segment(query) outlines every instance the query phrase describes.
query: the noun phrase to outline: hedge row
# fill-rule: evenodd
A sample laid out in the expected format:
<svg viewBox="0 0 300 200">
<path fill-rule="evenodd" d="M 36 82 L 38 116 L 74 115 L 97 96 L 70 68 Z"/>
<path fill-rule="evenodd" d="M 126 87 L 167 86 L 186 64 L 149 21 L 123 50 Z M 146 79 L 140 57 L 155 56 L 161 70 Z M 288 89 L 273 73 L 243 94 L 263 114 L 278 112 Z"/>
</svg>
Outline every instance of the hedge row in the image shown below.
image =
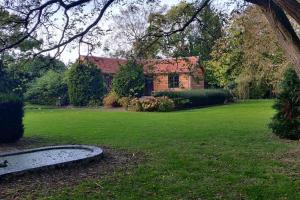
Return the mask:
<svg viewBox="0 0 300 200">
<path fill-rule="evenodd" d="M 166 96 L 173 100 L 177 109 L 185 108 L 200 107 L 221 104 L 232 101 L 232 96 L 228 91 L 220 89 L 204 89 L 200 90 L 178 91 L 166 91 L 153 93 L 155 97 L 159 97 Z"/>
<path fill-rule="evenodd" d="M 22 99 L 14 95 L 10 94 L 0 94 L 0 143 L 6 143 L 15 142 L 20 139 L 23 135 L 24 130 L 23 125 L 23 121 L 22 123 L 24 113 L 23 108 L 23 103 Z"/>
</svg>

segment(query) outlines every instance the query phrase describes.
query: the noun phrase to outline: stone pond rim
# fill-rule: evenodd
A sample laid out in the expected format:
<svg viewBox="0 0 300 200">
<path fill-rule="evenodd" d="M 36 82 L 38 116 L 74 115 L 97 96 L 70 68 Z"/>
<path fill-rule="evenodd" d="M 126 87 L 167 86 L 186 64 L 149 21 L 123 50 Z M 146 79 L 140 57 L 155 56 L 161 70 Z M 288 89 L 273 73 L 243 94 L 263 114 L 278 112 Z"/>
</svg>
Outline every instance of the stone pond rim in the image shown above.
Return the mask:
<svg viewBox="0 0 300 200">
<path fill-rule="evenodd" d="M 102 157 L 104 151 L 100 148 L 95 146 L 79 145 L 63 145 L 61 146 L 51 146 L 39 148 L 25 150 L 6 153 L 0 154 L 0 163 L 7 161 L 7 166 L 0 168 L 0 179 L 7 176 L 12 175 L 17 175 L 29 172 L 51 168 L 56 167 L 63 167 L 71 164 L 88 162 Z"/>
</svg>

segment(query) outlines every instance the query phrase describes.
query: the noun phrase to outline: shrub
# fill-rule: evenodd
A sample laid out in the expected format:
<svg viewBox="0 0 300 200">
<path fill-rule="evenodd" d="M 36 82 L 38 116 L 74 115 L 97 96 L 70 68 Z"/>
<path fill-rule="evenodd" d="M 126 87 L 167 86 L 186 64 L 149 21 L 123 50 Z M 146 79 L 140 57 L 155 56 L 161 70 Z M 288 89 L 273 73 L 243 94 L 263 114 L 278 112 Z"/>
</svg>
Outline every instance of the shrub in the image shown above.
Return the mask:
<svg viewBox="0 0 300 200">
<path fill-rule="evenodd" d="M 24 96 L 25 96 L 25 100 L 33 104 L 46 105 L 56 105 L 60 106 L 69 104 L 68 103 L 68 89 L 67 84 L 64 78 L 64 74 L 60 73 L 50 70 L 43 76 L 37 79 L 31 84 L 30 85 L 27 91 Z"/>
<path fill-rule="evenodd" d="M 158 110 L 159 104 L 159 100 L 157 98 L 153 97 L 147 97 L 149 98 L 140 99 L 143 111 L 151 112 L 156 111 Z"/>
<path fill-rule="evenodd" d="M 154 93 L 154 96 L 159 97 L 165 96 L 168 97 L 174 101 L 175 106 L 177 109 L 182 108 L 186 108 L 199 107 L 213 105 L 219 104 L 223 104 L 232 100 L 232 96 L 231 95 L 228 91 L 220 89 L 202 89 L 204 90 L 200 90 L 178 91 L 172 91 L 158 92 Z"/>
<path fill-rule="evenodd" d="M 129 105 L 128 108 L 130 110 L 134 111 L 139 112 L 143 111 L 142 103 L 141 102 L 138 98 L 135 98 L 131 100 Z"/>
<path fill-rule="evenodd" d="M 128 106 L 130 109 L 131 110 L 139 112 L 143 111 L 148 112 L 156 112 L 154 111 L 161 112 L 168 112 L 173 110 L 174 108 L 174 102 L 170 99 L 167 97 L 160 97 L 154 98 L 156 97 L 149 97 L 145 98 L 140 98 L 142 99 L 135 98 L 131 100 L 129 106 Z"/>
<path fill-rule="evenodd" d="M 67 80 L 70 103 L 76 106 L 87 106 L 91 102 L 99 102 L 102 100 L 104 88 L 103 77 L 100 69 L 98 69 L 95 65 L 88 63 L 77 63 L 72 65 L 68 73 L 68 82 Z"/>
<path fill-rule="evenodd" d="M 103 98 L 103 105 L 106 107 L 120 107 L 119 98 L 119 96 L 115 93 L 117 92 L 111 91 L 110 93 Z"/>
<path fill-rule="evenodd" d="M 174 101 L 169 98 L 164 96 L 165 97 L 159 97 L 157 98 L 159 102 L 159 105 L 157 111 L 162 112 L 169 112 L 173 110 L 174 110 L 175 106 Z"/>
<path fill-rule="evenodd" d="M 275 134 L 282 138 L 292 139 L 296 140 L 300 139 L 300 81 L 296 73 L 293 69 L 290 69 L 285 73 L 283 82 L 281 84 L 281 91 L 279 94 L 274 107 L 277 111 L 270 124 L 270 126 Z"/>
<path fill-rule="evenodd" d="M 130 104 L 131 98 L 129 97 L 123 97 L 121 98 L 120 98 L 118 102 L 119 102 L 119 103 L 123 108 L 128 109 L 128 107 Z"/>
<path fill-rule="evenodd" d="M 143 66 L 138 64 L 134 61 L 128 61 L 128 63 L 124 65 L 122 65 L 119 72 L 114 76 L 113 80 L 112 89 L 121 97 L 139 97 L 143 94 L 144 90 L 145 80 L 143 68 Z"/>
<path fill-rule="evenodd" d="M 19 140 L 23 135 L 24 130 L 23 125 L 23 103 L 22 99 L 14 95 L 10 94 L 0 94 L 0 125 L 1 123 L 0 130 L 0 143 L 6 143 L 15 142 Z"/>
</svg>

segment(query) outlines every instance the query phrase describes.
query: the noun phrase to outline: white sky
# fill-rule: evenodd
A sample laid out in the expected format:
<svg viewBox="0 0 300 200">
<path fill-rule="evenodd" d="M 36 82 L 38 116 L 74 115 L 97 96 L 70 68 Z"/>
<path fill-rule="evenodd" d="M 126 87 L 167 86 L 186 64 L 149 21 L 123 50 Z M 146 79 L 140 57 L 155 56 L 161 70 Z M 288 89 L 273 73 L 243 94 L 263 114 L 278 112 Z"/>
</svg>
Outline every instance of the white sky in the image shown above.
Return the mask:
<svg viewBox="0 0 300 200">
<path fill-rule="evenodd" d="M 66 48 L 66 49 L 61 55 L 59 59 L 66 63 L 66 64 L 77 60 L 79 55 L 78 48 Z M 167 5 L 170 7 L 177 4 L 183 0 L 161 0 L 162 4 Z M 223 9 L 223 5 L 230 0 L 214 0 L 213 3 L 215 6 L 221 8 L 219 9 Z M 95 50 L 93 53 L 94 56 L 106 56 L 104 52 L 103 53 L 102 48 L 97 48 L 99 49 L 95 49 Z M 82 55 L 86 55 L 87 51 L 87 49 L 82 46 L 81 45 L 81 50 L 80 54 Z M 105 23 L 104 26 L 106 26 Z M 50 54 L 52 54 L 51 52 Z M 102 25 L 103 27 L 103 24 Z"/>
</svg>

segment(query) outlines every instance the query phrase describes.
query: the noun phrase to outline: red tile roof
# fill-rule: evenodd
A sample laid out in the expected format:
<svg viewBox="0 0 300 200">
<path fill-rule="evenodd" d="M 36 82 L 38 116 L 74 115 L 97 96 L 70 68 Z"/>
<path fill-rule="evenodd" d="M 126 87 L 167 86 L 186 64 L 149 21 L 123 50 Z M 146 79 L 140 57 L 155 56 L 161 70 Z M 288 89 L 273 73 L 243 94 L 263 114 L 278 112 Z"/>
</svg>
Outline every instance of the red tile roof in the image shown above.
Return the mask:
<svg viewBox="0 0 300 200">
<path fill-rule="evenodd" d="M 100 68 L 103 73 L 109 74 L 113 74 L 117 73 L 120 67 L 120 65 L 126 64 L 127 62 L 127 60 L 126 59 L 108 58 L 103 57 L 85 56 L 80 56 L 80 60 L 83 61 L 83 60 L 87 60 L 93 63 L 99 68 Z"/>
<path fill-rule="evenodd" d="M 139 63 L 143 64 L 145 73 L 147 74 L 174 73 L 188 73 L 192 71 L 197 66 L 198 62 L 198 57 L 189 57 L 185 58 L 178 58 L 162 59 L 144 60 Z M 126 64 L 127 60 L 126 59 L 108 58 L 102 57 L 86 56 L 82 56 L 81 55 L 80 60 L 87 60 L 94 63 L 98 67 L 102 70 L 103 73 L 112 74 L 113 74 L 117 73 L 119 69 L 121 64 Z"/>
</svg>

